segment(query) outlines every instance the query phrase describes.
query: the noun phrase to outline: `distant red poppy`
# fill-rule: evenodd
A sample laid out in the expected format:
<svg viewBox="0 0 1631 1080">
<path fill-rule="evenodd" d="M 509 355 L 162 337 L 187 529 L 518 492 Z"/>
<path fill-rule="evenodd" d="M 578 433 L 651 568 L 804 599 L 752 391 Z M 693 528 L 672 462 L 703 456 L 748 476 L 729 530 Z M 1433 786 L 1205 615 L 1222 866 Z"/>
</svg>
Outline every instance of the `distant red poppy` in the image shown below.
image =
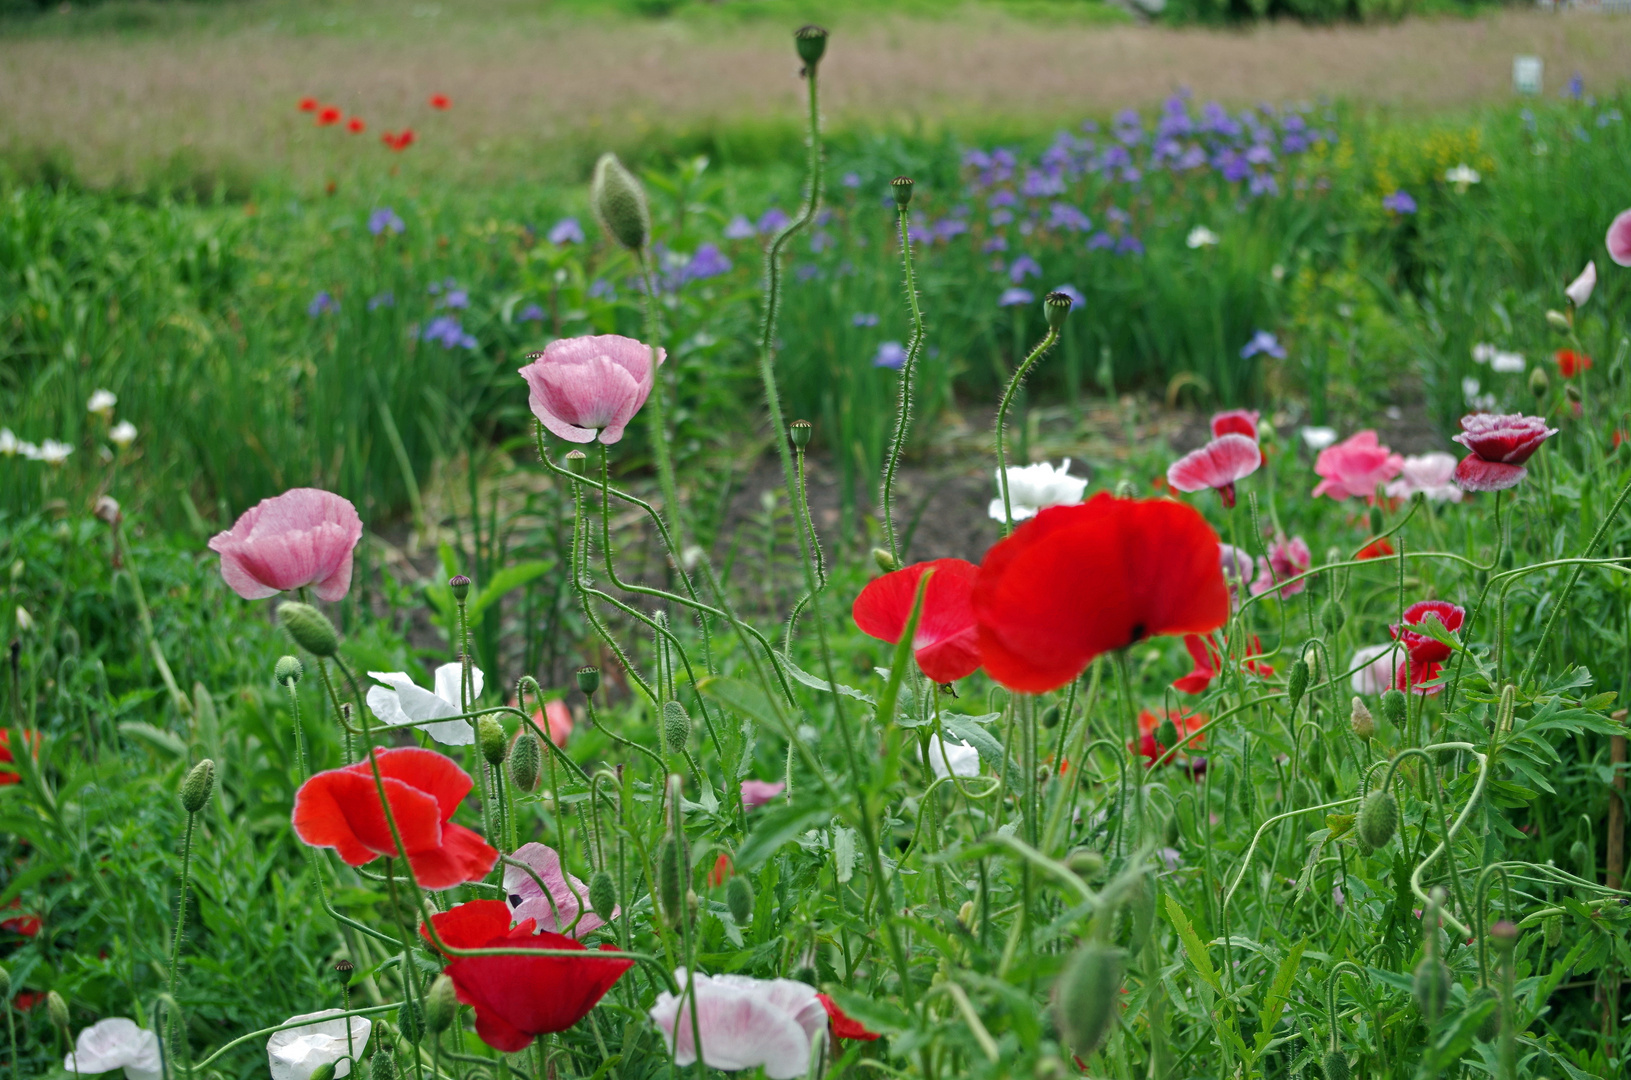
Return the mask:
<svg viewBox="0 0 1631 1080">
<path fill-rule="evenodd" d="M 1397 553 L 1387 538 L 1382 538 L 1368 544 L 1359 550 L 1353 557 L 1357 560 L 1368 560 L 1381 558 L 1393 555 Z"/>
<path fill-rule="evenodd" d="M 1171 748 L 1163 746 L 1155 739 L 1155 733 L 1160 725 L 1161 717 L 1149 710 L 1142 710 L 1138 718 L 1140 737 L 1139 754 L 1145 758 L 1147 767 L 1151 767 Z M 1205 714 L 1186 714 L 1180 711 L 1165 712 L 1166 717 L 1172 720 L 1179 740 L 1208 723 L 1209 719 Z M 1204 742 L 1204 735 L 1198 735 L 1183 745 L 1194 748 Z"/>
<path fill-rule="evenodd" d="M 1569 349 L 1559 349 L 1555 354 L 1555 359 L 1558 366 L 1560 375 L 1565 378 L 1572 378 L 1580 372 L 1591 369 L 1594 365 L 1591 357 L 1584 353 Z"/>
<path fill-rule="evenodd" d="M 817 998 L 828 1014 L 833 1035 L 837 1038 L 867 1041 L 877 1040 L 880 1036 L 849 1016 L 827 994 L 817 993 Z"/>
<path fill-rule="evenodd" d="M 0 728 L 0 786 L 19 783 L 20 775 L 13 767 L 15 760 L 11 752 L 9 744 L 10 730 L 6 728 Z M 37 760 L 41 735 L 36 731 L 25 732 L 24 741 L 33 749 L 33 755 Z"/>
<path fill-rule="evenodd" d="M 312 97 L 305 97 L 299 100 L 298 107 L 299 111 L 308 112 L 316 112 L 320 107 L 318 100 Z"/>
<path fill-rule="evenodd" d="M 40 1002 L 46 999 L 48 993 L 32 991 L 18 991 L 12 999 L 12 1006 L 20 1012 L 26 1012 L 37 1006 Z"/>
<path fill-rule="evenodd" d="M 913 641 L 914 656 L 926 676 L 938 683 L 949 683 L 973 673 L 980 665 L 976 626 L 969 598 L 980 568 L 962 559 L 944 559 L 912 565 L 874 579 L 858 595 L 851 609 L 857 627 L 870 636 L 893 644 L 899 641 L 910 616 L 919 582 L 926 571 L 935 571 L 926 586 L 923 607 Z"/>
<path fill-rule="evenodd" d="M 449 97 L 443 94 L 438 93 L 432 95 L 429 99 L 429 104 L 433 109 L 442 110 L 448 110 L 451 106 L 451 101 Z"/>
<path fill-rule="evenodd" d="M 1171 685 L 1181 693 L 1196 695 L 1204 692 L 1223 667 L 1222 650 L 1214 635 L 1186 634 L 1183 640 L 1194 664 L 1194 670 L 1174 681 Z M 1259 636 L 1253 635 L 1244 666 L 1251 673 L 1262 678 L 1272 677 L 1274 668 L 1259 659 L 1263 653 Z"/>
<path fill-rule="evenodd" d="M 550 932 L 534 934 L 535 920 L 526 919 L 511 928 L 509 906 L 501 900 L 475 900 L 429 917 L 442 943 L 455 949 L 508 948 L 579 951 L 582 957 L 506 955 L 451 958 L 444 971 L 452 979 L 458 1000 L 475 1008 L 477 1036 L 494 1049 L 512 1053 L 526 1049 L 537 1035 L 566 1031 L 583 1019 L 634 962 L 600 957 L 573 938 Z M 600 951 L 617 951 L 614 945 L 604 944 Z"/>
<path fill-rule="evenodd" d="M 455 809 L 473 786 L 472 778 L 450 759 L 433 751 L 412 747 L 378 751 L 377 760 L 386 795 L 414 877 L 423 888 L 442 889 L 483 878 L 497 861 L 498 853 L 473 831 L 450 821 Z M 360 866 L 380 856 L 397 855 L 397 847 L 381 804 L 368 760 L 314 775 L 297 792 L 292 820 L 297 834 L 308 846 L 333 848 L 347 865 Z"/>
<path fill-rule="evenodd" d="M 29 937 L 36 936 L 42 928 L 42 919 L 36 914 L 19 914 L 0 919 L 0 929 L 8 930 Z M 20 912 L 22 908 L 21 899 L 15 899 L 8 905 L 6 910 L 15 910 Z"/>
<path fill-rule="evenodd" d="M 974 584 L 972 603 L 979 630 L 980 659 L 989 675 L 1010 689 L 1038 693 L 1059 688 L 1074 679 L 1094 657 L 1152 636 L 1210 632 L 1225 623 L 1230 611 L 1229 591 L 1219 562 L 1219 538 L 1196 509 L 1167 499 L 1132 500 L 1101 493 L 1084 503 L 1045 509 L 987 552 Z"/>
<path fill-rule="evenodd" d="M 1419 665 L 1449 659 L 1452 651 L 1449 646 L 1417 630 L 1428 620 L 1436 620 L 1443 628 L 1453 632 L 1460 629 L 1465 619 L 1465 609 L 1451 603 L 1437 600 L 1416 602 L 1404 611 L 1401 625 L 1396 623 L 1390 627 L 1390 634 L 1404 645 L 1411 659 Z"/>
<path fill-rule="evenodd" d="M 316 122 L 317 126 L 329 126 L 339 123 L 343 116 L 343 111 L 335 106 L 323 106 L 317 113 Z"/>
<path fill-rule="evenodd" d="M 733 875 L 732 863 L 728 855 L 721 851 L 708 875 L 707 880 L 709 886 L 716 888 L 724 884 L 727 879 Z"/>
<path fill-rule="evenodd" d="M 347 122 L 346 126 L 348 131 L 354 134 L 360 134 L 366 130 L 366 123 L 359 117 L 353 116 Z"/>
</svg>

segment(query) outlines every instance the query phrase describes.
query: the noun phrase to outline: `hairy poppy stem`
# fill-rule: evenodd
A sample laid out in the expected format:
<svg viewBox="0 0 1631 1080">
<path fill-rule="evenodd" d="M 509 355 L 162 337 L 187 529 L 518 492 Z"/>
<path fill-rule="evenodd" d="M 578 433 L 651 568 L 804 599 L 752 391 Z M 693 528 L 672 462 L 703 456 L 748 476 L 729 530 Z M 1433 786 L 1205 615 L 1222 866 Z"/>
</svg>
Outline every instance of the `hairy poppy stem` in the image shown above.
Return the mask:
<svg viewBox="0 0 1631 1080">
<path fill-rule="evenodd" d="M 1058 331 L 1051 326 L 1041 341 L 1016 369 L 1005 390 L 998 409 L 995 426 L 995 446 L 998 463 L 998 476 L 1003 500 L 1005 524 L 1004 535 L 1011 533 L 1014 527 L 1009 483 L 1007 473 L 1005 445 L 1005 428 L 1007 414 L 1015 397 L 1032 367 L 1058 341 Z"/>
<path fill-rule="evenodd" d="M 913 327 L 905 358 L 901 366 L 895 426 L 881 488 L 880 506 L 885 536 L 891 556 L 900 564 L 901 553 L 898 547 L 892 513 L 892 494 L 900 458 L 907 440 L 911 417 L 913 378 L 925 335 L 925 326 L 915 282 L 909 234 L 908 207 L 904 204 L 898 206 L 898 222 L 902 251 L 904 285 L 908 300 Z"/>
</svg>

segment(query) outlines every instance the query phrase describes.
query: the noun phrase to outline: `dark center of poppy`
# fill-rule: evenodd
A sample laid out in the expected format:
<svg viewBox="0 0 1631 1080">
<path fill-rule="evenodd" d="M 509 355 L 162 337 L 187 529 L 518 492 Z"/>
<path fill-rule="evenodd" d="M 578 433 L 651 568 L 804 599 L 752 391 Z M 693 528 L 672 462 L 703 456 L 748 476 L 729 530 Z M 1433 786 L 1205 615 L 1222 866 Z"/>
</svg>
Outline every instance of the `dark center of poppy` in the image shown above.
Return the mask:
<svg viewBox="0 0 1631 1080">
<path fill-rule="evenodd" d="M 509 894 L 510 907 L 514 908 L 518 907 L 524 902 L 524 898 L 518 894 Z"/>
<path fill-rule="evenodd" d="M 1144 623 L 1135 623 L 1132 629 L 1129 644 L 1135 643 L 1146 636 L 1146 628 Z"/>
</svg>

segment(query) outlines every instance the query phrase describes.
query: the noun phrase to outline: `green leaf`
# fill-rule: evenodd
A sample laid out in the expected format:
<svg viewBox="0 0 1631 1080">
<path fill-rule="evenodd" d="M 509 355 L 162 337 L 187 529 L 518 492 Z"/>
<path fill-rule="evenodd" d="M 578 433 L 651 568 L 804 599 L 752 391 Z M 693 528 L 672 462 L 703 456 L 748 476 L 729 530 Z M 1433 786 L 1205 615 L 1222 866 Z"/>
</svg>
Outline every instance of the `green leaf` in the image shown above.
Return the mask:
<svg viewBox="0 0 1631 1080">
<path fill-rule="evenodd" d="M 795 803 L 759 809 L 754 815 L 755 823 L 752 831 L 736 852 L 735 862 L 739 870 L 750 872 L 759 868 L 781 847 L 809 829 L 826 823 L 832 813 L 832 806 Z"/>
<path fill-rule="evenodd" d="M 472 624 L 479 622 L 488 608 L 498 602 L 505 594 L 532 581 L 548 571 L 552 564 L 542 561 L 529 561 L 506 567 L 495 573 L 469 605 L 467 617 Z"/>
<path fill-rule="evenodd" d="M 741 679 L 725 676 L 704 677 L 695 685 L 698 692 L 745 717 L 783 732 L 788 731 L 788 725 L 774 701 L 758 687 Z"/>
<path fill-rule="evenodd" d="M 839 683 L 830 683 L 802 670 L 785 655 L 779 655 L 778 659 L 786 671 L 796 681 L 808 687 L 829 693 L 835 692 L 869 705 L 875 705 L 876 701 L 873 697 L 855 688 Z"/>
<path fill-rule="evenodd" d="M 880 1034 L 895 1036 L 904 1034 L 914 1029 L 910 1015 L 888 1003 L 863 996 L 840 986 L 831 985 L 825 990 L 845 1013 L 871 1030 Z"/>
<path fill-rule="evenodd" d="M 118 729 L 121 733 L 147 744 L 153 748 L 177 758 L 185 757 L 187 752 L 186 744 L 174 734 L 142 721 L 126 721 L 118 724 Z"/>
<path fill-rule="evenodd" d="M 1273 1038 L 1273 1031 L 1287 1000 L 1299 968 L 1301 958 L 1307 943 L 1305 939 L 1292 946 L 1279 966 L 1264 1000 L 1258 1019 L 1258 1030 L 1255 1036 L 1255 1055 L 1261 1055 Z"/>
<path fill-rule="evenodd" d="M 1169 892 L 1165 897 L 1169 920 L 1178 933 L 1188 959 L 1202 979 L 1215 991 L 1222 994 L 1223 988 L 1208 951 L 1194 929 L 1192 924 L 1173 894 Z"/>
</svg>

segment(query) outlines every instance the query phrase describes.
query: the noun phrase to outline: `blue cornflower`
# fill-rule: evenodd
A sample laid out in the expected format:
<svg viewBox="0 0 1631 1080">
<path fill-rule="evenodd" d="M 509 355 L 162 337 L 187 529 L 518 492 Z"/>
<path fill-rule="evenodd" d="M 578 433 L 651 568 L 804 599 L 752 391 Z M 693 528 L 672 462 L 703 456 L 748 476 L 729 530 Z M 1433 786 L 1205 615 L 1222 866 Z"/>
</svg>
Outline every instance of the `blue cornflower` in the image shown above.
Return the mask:
<svg viewBox="0 0 1631 1080">
<path fill-rule="evenodd" d="M 1565 94 L 1572 99 L 1578 100 L 1583 96 L 1584 90 L 1583 76 L 1577 71 L 1570 79 L 1566 87 Z"/>
<path fill-rule="evenodd" d="M 721 275 L 730 271 L 733 265 L 730 259 L 725 256 L 715 244 L 705 244 L 700 246 L 684 267 L 682 274 L 684 280 L 697 280 Z"/>
<path fill-rule="evenodd" d="M 569 216 L 561 219 L 548 231 L 547 238 L 551 243 L 563 246 L 567 244 L 580 243 L 585 242 L 585 233 L 577 219 Z"/>
<path fill-rule="evenodd" d="M 545 313 L 541 306 L 536 303 L 530 303 L 520 311 L 517 317 L 518 322 L 542 322 L 545 318 Z"/>
<path fill-rule="evenodd" d="M 1403 215 L 1414 214 L 1417 210 L 1417 204 L 1413 197 L 1401 189 L 1386 197 L 1381 201 L 1384 208 L 1395 213 Z"/>
<path fill-rule="evenodd" d="M 440 316 L 429 323 L 421 333 L 421 341 L 440 343 L 444 349 L 464 348 L 473 350 L 479 344 L 474 337 L 464 330 L 455 316 Z"/>
<path fill-rule="evenodd" d="M 444 306 L 451 309 L 464 309 L 469 307 L 469 296 L 467 290 L 455 288 L 448 290 L 438 306 Z"/>
<path fill-rule="evenodd" d="M 382 308 L 390 308 L 395 306 L 394 292 L 387 290 L 370 298 L 367 302 L 367 310 L 372 311 Z"/>
<path fill-rule="evenodd" d="M 1008 268 L 1008 275 L 1013 284 L 1020 285 L 1027 277 L 1040 277 L 1042 273 L 1042 268 L 1036 260 L 1027 254 L 1020 254 Z"/>
<path fill-rule="evenodd" d="M 852 171 L 845 173 L 840 181 L 842 186 L 849 189 L 857 189 L 862 186 L 862 178 L 859 173 Z"/>
<path fill-rule="evenodd" d="M 400 234 L 406 230 L 403 221 L 394 211 L 391 207 L 381 207 L 373 210 L 369 216 L 367 226 L 370 233 L 375 236 L 379 236 L 385 233 Z"/>
<path fill-rule="evenodd" d="M 770 234 L 778 231 L 787 225 L 791 219 L 781 208 L 772 207 L 763 214 L 757 224 L 757 231 L 761 234 Z"/>
<path fill-rule="evenodd" d="M 1278 359 L 1286 358 L 1286 352 L 1273 333 L 1263 330 L 1257 330 L 1250 341 L 1240 350 L 1240 357 L 1244 360 L 1260 354 L 1265 354 Z"/>
<path fill-rule="evenodd" d="M 724 228 L 723 235 L 726 239 L 735 240 L 750 238 L 754 236 L 756 231 L 752 222 L 744 215 L 738 214 L 733 217 Z"/>
<path fill-rule="evenodd" d="M 310 317 L 315 318 L 329 312 L 338 311 L 340 307 L 339 303 L 326 291 L 319 291 L 308 305 L 307 312 Z"/>
<path fill-rule="evenodd" d="M 898 369 L 903 365 L 907 357 L 907 351 L 900 341 L 886 341 L 880 344 L 872 362 L 873 367 Z"/>
<path fill-rule="evenodd" d="M 1010 306 L 1027 305 L 1033 303 L 1035 299 L 1034 294 L 1027 289 L 1016 287 L 1010 287 L 1001 294 L 998 300 L 998 305 L 1005 307 Z"/>
<path fill-rule="evenodd" d="M 880 321 L 880 317 L 874 313 L 856 313 L 852 319 L 852 324 L 857 327 L 868 327 L 877 326 Z"/>
</svg>

